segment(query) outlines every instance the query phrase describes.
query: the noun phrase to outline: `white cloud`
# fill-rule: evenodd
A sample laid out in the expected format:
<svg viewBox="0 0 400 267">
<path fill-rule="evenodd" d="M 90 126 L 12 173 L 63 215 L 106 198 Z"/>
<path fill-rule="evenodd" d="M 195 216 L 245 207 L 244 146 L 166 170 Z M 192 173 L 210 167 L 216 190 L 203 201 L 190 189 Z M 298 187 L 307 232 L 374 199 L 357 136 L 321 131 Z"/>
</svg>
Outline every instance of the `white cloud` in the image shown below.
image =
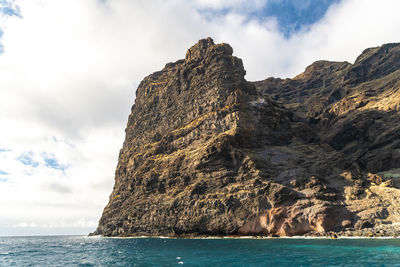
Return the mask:
<svg viewBox="0 0 400 267">
<path fill-rule="evenodd" d="M 92 227 L 96 227 L 97 225 L 97 221 L 91 220 L 87 220 L 83 218 L 82 218 L 75 221 L 70 222 L 60 221 L 54 221 L 40 225 L 34 222 L 30 222 L 30 223 L 26 222 L 22 222 L 12 225 L 13 228 L 65 228 L 72 228 L 76 227 L 79 228 Z"/>
<path fill-rule="evenodd" d="M 184 57 L 186 50 L 200 38 L 211 36 L 217 42 L 229 42 L 234 49 L 234 54 L 242 58 L 250 80 L 258 80 L 273 76 L 290 77 L 296 75 L 315 60 L 321 59 L 354 61 L 355 57 L 365 48 L 399 40 L 400 22 L 397 12 L 400 8 L 400 2 L 395 0 L 370 1 L 354 0 L 344 0 L 332 6 L 323 19 L 286 39 L 280 31 L 276 19 L 267 17 L 264 21 L 247 16 L 253 11 L 264 6 L 267 1 L 224 1 L 194 0 L 190 1 L 68 0 L 19 0 L 12 4 L 20 6 L 22 18 L 11 16 L 0 16 L 0 28 L 5 32 L 0 40 L 5 52 L 0 55 L 0 124 L 0 147 L 12 150 L 0 152 L 0 170 L 7 173 L 7 182 L 0 182 L 0 228 L 22 225 L 37 225 L 38 230 L 53 224 L 55 228 L 94 227 L 92 223 L 73 224 L 78 221 L 87 222 L 97 221 L 111 191 L 119 149 L 122 145 L 125 125 L 133 102 L 135 89 L 143 77 L 162 68 L 167 63 Z M 62 170 L 47 166 L 43 155 L 49 155 L 66 168 Z M 29 152 L 37 166 L 25 165 L 17 158 Z M 206 8 L 219 14 L 214 17 L 201 13 Z M 227 12 L 217 12 L 223 9 Z"/>
<path fill-rule="evenodd" d="M 116 159 L 121 139 L 111 140 L 107 136 L 118 138 L 118 134 L 100 129 L 89 133 L 86 141 L 77 141 L 75 146 L 50 138 L 46 141 L 30 146 L 28 152 L 19 149 L 8 151 L 0 152 L 0 165 L 2 170 L 7 173 L 10 178 L 7 182 L 0 183 L 0 213 L 8 216 L 2 216 L 1 220 L 17 221 L 33 221 L 41 227 L 53 221 L 62 221 L 73 226 L 70 222 L 80 218 L 92 221 L 97 220 L 107 200 L 112 186 L 114 169 L 116 165 Z M 50 165 L 45 160 L 49 158 L 55 160 L 57 165 Z M 64 165 L 65 169 L 56 167 Z M 59 228 L 65 227 L 59 224 Z"/>
<path fill-rule="evenodd" d="M 372 1 L 351 0 L 344 1 L 331 7 L 324 18 L 312 27 L 309 31 L 297 34 L 290 41 L 291 47 L 298 47 L 298 53 L 294 58 L 293 64 L 289 75 L 295 75 L 298 71 L 300 65 L 305 66 L 318 59 L 323 59 L 341 61 L 348 61 L 353 63 L 356 58 L 365 48 L 377 46 L 391 42 L 400 42 L 400 37 L 395 33 L 400 31 L 400 18 L 395 11 L 400 9 L 400 2 L 394 0 Z"/>
<path fill-rule="evenodd" d="M 193 2 L 196 8 L 201 9 L 225 10 L 228 10 L 236 12 L 244 13 L 255 11 L 261 8 L 265 7 L 265 6 L 268 2 L 268 0 L 232 0 L 228 1 L 224 0 L 194 0 Z"/>
</svg>

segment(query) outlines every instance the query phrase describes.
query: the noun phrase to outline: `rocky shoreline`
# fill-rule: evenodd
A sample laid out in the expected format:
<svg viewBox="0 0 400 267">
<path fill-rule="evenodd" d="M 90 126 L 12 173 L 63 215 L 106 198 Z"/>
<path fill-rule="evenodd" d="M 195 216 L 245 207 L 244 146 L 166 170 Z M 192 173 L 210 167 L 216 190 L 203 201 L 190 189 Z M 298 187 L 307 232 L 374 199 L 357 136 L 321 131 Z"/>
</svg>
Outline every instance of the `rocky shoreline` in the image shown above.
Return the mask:
<svg viewBox="0 0 400 267">
<path fill-rule="evenodd" d="M 330 231 L 326 233 L 313 233 L 311 232 L 304 235 L 306 237 L 310 236 L 311 237 L 332 237 L 336 238 L 351 237 L 357 237 L 374 238 L 372 237 L 379 238 L 400 238 L 400 225 L 394 225 L 396 226 L 390 225 L 381 225 L 377 227 L 371 228 L 366 228 L 358 230 L 351 229 L 338 231 L 339 232 Z"/>
<path fill-rule="evenodd" d="M 113 238 L 168 238 L 201 239 L 224 239 L 228 238 L 237 239 L 259 239 L 282 238 L 327 238 L 331 239 L 350 238 L 393 238 L 395 239 L 400 238 L 400 222 L 395 224 L 382 224 L 378 226 L 369 228 L 357 229 L 346 229 L 338 231 L 319 232 L 313 231 L 306 233 L 302 235 L 290 236 L 280 236 L 275 234 L 269 235 L 212 235 L 214 236 L 198 234 L 194 233 L 181 235 L 169 235 L 163 236 L 153 235 L 149 235 L 145 233 L 136 233 L 135 235 L 123 236 L 125 235 L 115 236 L 107 236 Z M 91 234 L 88 236 L 96 236 Z"/>
</svg>

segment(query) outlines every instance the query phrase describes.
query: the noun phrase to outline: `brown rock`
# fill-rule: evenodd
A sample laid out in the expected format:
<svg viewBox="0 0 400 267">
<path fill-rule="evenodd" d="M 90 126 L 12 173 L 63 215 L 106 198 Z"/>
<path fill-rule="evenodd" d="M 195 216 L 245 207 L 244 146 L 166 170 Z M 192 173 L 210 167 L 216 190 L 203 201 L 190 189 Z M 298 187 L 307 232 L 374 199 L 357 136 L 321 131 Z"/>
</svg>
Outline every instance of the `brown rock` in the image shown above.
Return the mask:
<svg viewBox="0 0 400 267">
<path fill-rule="evenodd" d="M 367 176 L 368 182 L 369 180 L 371 184 L 372 183 L 376 185 L 380 185 L 383 181 L 382 177 L 376 174 L 368 173 L 368 178 Z"/>
<path fill-rule="evenodd" d="M 400 44 L 386 44 L 379 47 L 366 49 L 357 59 L 354 64 L 343 62 L 318 61 L 306 68 L 305 72 L 292 79 L 281 79 L 269 78 L 263 81 L 255 82 L 256 87 L 261 93 L 269 95 L 300 116 L 308 120 L 322 142 L 327 143 L 336 150 L 343 152 L 348 162 L 358 164 L 362 169 L 375 173 L 400 168 L 400 127 L 400 92 L 399 88 L 400 66 Z"/>
<path fill-rule="evenodd" d="M 374 222 L 375 228 L 384 222 L 399 222 L 400 194 L 396 188 L 370 185 L 386 183 L 382 176 L 375 174 L 400 168 L 400 149 L 399 83 L 398 45 L 392 44 L 365 51 L 355 63 L 319 61 L 308 67 L 304 73 L 293 79 L 269 79 L 253 83 L 245 81 L 242 61 L 232 55 L 232 48 L 227 44 L 215 44 L 210 37 L 198 42 L 187 51 L 185 59 L 166 64 L 165 68 L 144 78 L 138 87 L 127 125 L 125 141 L 120 152 L 113 191 L 94 234 L 109 236 L 160 235 L 173 236 L 222 235 L 246 234 L 257 235 L 287 236 L 311 233 L 322 235 L 355 225 L 359 229 L 365 228 L 364 221 Z"/>
<path fill-rule="evenodd" d="M 312 231 L 323 233 L 327 232 L 337 227 L 343 227 L 343 224 L 348 225 L 350 214 L 344 208 L 331 206 L 327 203 L 322 203 L 319 204 L 301 200 L 290 206 L 283 206 L 276 208 L 269 209 L 265 214 L 259 216 L 243 226 L 238 231 L 238 233 L 244 235 L 251 235 L 264 234 L 284 236 L 290 236 L 302 234 Z"/>
</svg>

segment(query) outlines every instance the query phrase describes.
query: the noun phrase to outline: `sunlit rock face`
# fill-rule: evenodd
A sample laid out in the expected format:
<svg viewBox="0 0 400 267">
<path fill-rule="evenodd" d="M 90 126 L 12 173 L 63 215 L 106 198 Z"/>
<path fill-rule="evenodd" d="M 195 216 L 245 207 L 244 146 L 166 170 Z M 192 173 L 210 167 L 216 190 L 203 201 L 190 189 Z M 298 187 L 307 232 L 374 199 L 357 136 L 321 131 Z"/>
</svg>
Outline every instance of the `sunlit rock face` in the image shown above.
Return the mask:
<svg viewBox="0 0 400 267">
<path fill-rule="evenodd" d="M 394 179 L 400 166 L 400 97 L 399 88 L 400 46 L 392 44 L 366 50 L 355 63 L 319 61 L 308 67 L 305 72 L 292 79 L 269 78 L 258 82 L 249 82 L 244 79 L 245 72 L 241 59 L 232 56 L 233 49 L 227 44 L 215 44 L 210 37 L 200 41 L 189 49 L 184 60 L 166 64 L 165 68 L 148 76 L 140 83 L 126 129 L 126 138 L 120 152 L 113 191 L 94 234 L 109 236 L 165 235 L 170 236 L 215 235 L 274 235 L 285 236 L 360 228 L 364 225 L 400 222 L 396 212 L 399 202 L 388 203 L 378 194 L 392 194 L 385 189 L 396 191 Z M 393 176 L 390 182 L 384 173 L 377 175 L 372 173 L 389 172 Z M 375 208 L 368 212 L 368 205 Z"/>
</svg>

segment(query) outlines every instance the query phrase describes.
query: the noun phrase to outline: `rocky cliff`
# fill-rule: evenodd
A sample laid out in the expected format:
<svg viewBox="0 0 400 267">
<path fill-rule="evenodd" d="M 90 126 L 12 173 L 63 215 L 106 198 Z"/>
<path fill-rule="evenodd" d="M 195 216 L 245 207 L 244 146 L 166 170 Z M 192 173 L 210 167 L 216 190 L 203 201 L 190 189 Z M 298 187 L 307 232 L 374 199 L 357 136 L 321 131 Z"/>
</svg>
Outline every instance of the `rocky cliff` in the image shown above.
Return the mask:
<svg viewBox="0 0 400 267">
<path fill-rule="evenodd" d="M 227 44 L 215 44 L 210 37 L 199 41 L 187 51 L 185 59 L 166 65 L 163 70 L 149 75 L 140 83 L 127 125 L 125 142 L 120 152 L 113 191 L 94 234 L 109 236 L 163 235 L 174 236 L 211 235 L 272 235 L 325 234 L 329 231 L 343 231 L 365 233 L 365 229 L 380 229 L 400 223 L 400 190 L 396 188 L 400 174 L 400 44 L 391 44 L 365 50 L 354 63 L 319 61 L 312 64 L 301 74 L 292 79 L 279 79 L 271 78 L 257 82 L 249 82 L 244 79 L 245 72 L 241 59 L 232 56 L 232 48 Z"/>
</svg>

